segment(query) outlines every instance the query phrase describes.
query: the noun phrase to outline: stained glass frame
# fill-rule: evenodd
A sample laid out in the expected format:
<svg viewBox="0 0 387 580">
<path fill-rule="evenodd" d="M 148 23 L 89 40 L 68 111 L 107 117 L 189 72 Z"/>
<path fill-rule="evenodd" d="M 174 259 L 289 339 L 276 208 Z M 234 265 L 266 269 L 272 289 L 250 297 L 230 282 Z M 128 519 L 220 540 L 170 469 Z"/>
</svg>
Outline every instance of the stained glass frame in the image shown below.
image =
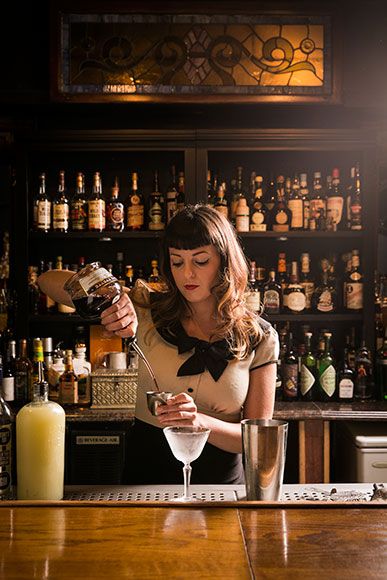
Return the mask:
<svg viewBox="0 0 387 580">
<path fill-rule="evenodd" d="M 338 78 L 338 51 L 334 45 L 332 15 L 326 14 L 297 15 L 291 14 L 215 14 L 85 13 L 60 11 L 56 19 L 58 30 L 52 37 L 56 39 L 51 78 L 51 96 L 53 100 L 87 102 L 153 101 L 158 102 L 236 102 L 285 101 L 301 102 L 314 101 L 335 103 L 339 101 Z"/>
</svg>

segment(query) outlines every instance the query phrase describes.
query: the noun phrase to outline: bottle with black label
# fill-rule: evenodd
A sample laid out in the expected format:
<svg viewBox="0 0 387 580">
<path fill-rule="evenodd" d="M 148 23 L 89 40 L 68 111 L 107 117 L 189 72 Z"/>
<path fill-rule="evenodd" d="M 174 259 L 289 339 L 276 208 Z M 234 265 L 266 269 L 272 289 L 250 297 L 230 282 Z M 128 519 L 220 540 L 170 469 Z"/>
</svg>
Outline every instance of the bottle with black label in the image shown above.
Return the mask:
<svg viewBox="0 0 387 580">
<path fill-rule="evenodd" d="M 354 398 L 357 400 L 363 401 L 371 399 L 374 394 L 374 379 L 372 358 L 370 350 L 366 344 L 365 338 L 363 338 L 360 346 L 355 355 L 355 379 Z"/>
<path fill-rule="evenodd" d="M 345 347 L 342 361 L 341 366 L 339 370 L 338 377 L 338 397 L 339 401 L 346 402 L 352 402 L 354 395 L 354 374 L 352 370 L 348 364 L 348 349 L 349 348 Z"/>
<path fill-rule="evenodd" d="M 7 500 L 12 498 L 12 445 L 13 439 L 12 435 L 13 431 L 14 416 L 9 406 L 2 396 L 1 389 L 0 390 L 0 500 L 2 499 Z"/>
</svg>

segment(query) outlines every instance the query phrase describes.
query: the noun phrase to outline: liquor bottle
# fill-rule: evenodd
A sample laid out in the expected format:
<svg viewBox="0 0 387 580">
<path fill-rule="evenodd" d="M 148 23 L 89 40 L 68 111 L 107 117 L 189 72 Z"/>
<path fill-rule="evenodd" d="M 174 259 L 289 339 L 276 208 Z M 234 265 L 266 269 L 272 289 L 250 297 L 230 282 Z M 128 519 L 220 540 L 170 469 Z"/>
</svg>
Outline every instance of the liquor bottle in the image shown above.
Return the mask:
<svg viewBox="0 0 387 580">
<path fill-rule="evenodd" d="M 251 185 L 252 190 L 251 203 L 251 210 L 250 231 L 266 231 L 268 226 L 267 219 L 267 212 L 262 198 L 263 194 L 262 185 L 263 180 L 262 176 L 255 176 L 254 181 Z"/>
<path fill-rule="evenodd" d="M 39 287 L 37 282 L 38 276 L 38 268 L 35 266 L 28 266 L 28 292 L 29 312 L 31 315 L 35 315 L 39 314 L 40 292 Z"/>
<path fill-rule="evenodd" d="M 318 379 L 316 383 L 316 394 L 317 400 L 326 402 L 334 400 L 336 389 L 336 372 L 335 363 L 331 353 L 331 333 L 327 332 L 324 336 L 325 342 L 324 352 L 317 358 L 317 375 Z"/>
<path fill-rule="evenodd" d="M 283 395 L 283 399 L 286 401 L 295 401 L 298 397 L 298 361 L 293 348 L 293 336 L 292 332 L 289 332 L 287 349 L 281 365 Z"/>
<path fill-rule="evenodd" d="M 105 230 L 106 226 L 105 200 L 103 199 L 101 177 L 99 172 L 95 172 L 93 178 L 93 184 L 91 196 L 88 202 L 88 227 L 89 231 L 101 232 Z"/>
<path fill-rule="evenodd" d="M 278 277 L 278 281 L 281 286 L 283 299 L 283 308 L 286 308 L 286 303 L 285 290 L 288 284 L 287 270 L 286 263 L 286 255 L 283 251 L 278 254 L 278 262 L 277 269 Z"/>
<path fill-rule="evenodd" d="M 17 465 L 17 496 L 19 500 L 59 500 L 63 499 L 64 481 L 65 415 L 64 409 L 58 404 L 48 400 L 48 384 L 44 378 L 43 369 L 41 364 L 37 380 L 33 386 L 33 397 L 32 401 L 20 409 L 16 417 Z"/>
<path fill-rule="evenodd" d="M 13 429 L 14 417 L 10 407 L 3 397 L 0 388 L 0 500 L 8 500 L 12 498 L 12 464 L 13 452 L 12 448 L 13 442 Z"/>
<path fill-rule="evenodd" d="M 43 348 L 44 366 L 46 370 L 47 372 L 53 363 L 53 338 L 51 337 L 44 337 L 42 343 L 43 341 Z"/>
<path fill-rule="evenodd" d="M 65 357 L 64 361 L 65 367 L 64 371 L 59 379 L 59 402 L 63 407 L 78 405 L 79 400 L 78 383 L 78 379 L 73 367 L 73 354 L 71 349 L 67 349 L 65 352 Z"/>
<path fill-rule="evenodd" d="M 315 399 L 315 392 L 316 374 L 317 370 L 316 365 L 316 359 L 312 351 L 311 341 L 312 341 L 312 332 L 305 332 L 305 351 L 301 358 L 300 381 L 300 396 L 302 400 L 311 401 Z"/>
<path fill-rule="evenodd" d="M 27 339 L 23 338 L 19 340 L 19 353 L 15 363 L 15 401 L 20 404 L 24 404 L 30 400 L 30 395 L 32 391 L 32 364 L 28 357 L 27 348 Z"/>
<path fill-rule="evenodd" d="M 185 204 L 185 179 L 184 172 L 180 171 L 178 175 L 178 185 L 177 206 L 177 211 L 179 211 L 184 208 Z"/>
<path fill-rule="evenodd" d="M 310 311 L 312 307 L 312 301 L 313 293 L 315 288 L 315 284 L 313 280 L 310 275 L 310 260 L 309 253 L 301 253 L 301 269 L 300 284 L 304 290 L 305 294 L 306 302 L 305 310 Z"/>
<path fill-rule="evenodd" d="M 362 230 L 362 199 L 361 201 L 362 194 L 361 181 L 360 176 L 359 163 L 357 163 L 354 169 L 355 173 L 354 182 L 354 187 L 351 192 L 349 212 L 349 229 L 356 231 Z"/>
<path fill-rule="evenodd" d="M 3 397 L 6 402 L 13 402 L 15 399 L 15 371 L 16 349 L 16 340 L 9 340 L 7 344 L 6 351 L 5 361 L 3 366 L 2 385 L 2 389 Z"/>
<path fill-rule="evenodd" d="M 281 310 L 282 304 L 282 291 L 281 286 L 276 280 L 276 273 L 275 269 L 270 269 L 269 274 L 269 278 L 263 287 L 263 304 L 265 313 L 269 315 L 272 314 L 279 314 Z"/>
<path fill-rule="evenodd" d="M 85 193 L 85 187 L 84 174 L 78 171 L 76 179 L 76 190 L 74 195 L 70 203 L 71 223 L 71 229 L 74 231 L 86 231 L 88 227 L 88 204 Z"/>
<path fill-rule="evenodd" d="M 268 216 L 271 216 L 271 214 L 273 207 L 274 207 L 277 195 L 276 194 L 276 188 L 274 180 L 272 175 L 271 175 L 267 186 L 265 190 L 264 198 L 264 202 L 267 212 Z"/>
<path fill-rule="evenodd" d="M 335 231 L 341 227 L 343 215 L 344 197 L 343 192 L 341 188 L 340 181 L 340 172 L 338 168 L 334 168 L 332 171 L 332 187 L 328 193 L 327 202 L 327 220 L 329 225 L 328 229 Z"/>
<path fill-rule="evenodd" d="M 307 173 L 300 173 L 300 193 L 303 203 L 303 228 L 305 231 L 309 230 L 310 212 L 310 202 L 309 191 L 307 181 Z"/>
<path fill-rule="evenodd" d="M 377 350 L 376 357 L 376 383 L 378 390 L 379 396 L 382 401 L 387 401 L 387 328 L 386 326 L 384 341 L 381 347 Z"/>
<path fill-rule="evenodd" d="M 321 215 L 325 220 L 326 212 L 326 197 L 323 188 L 321 180 L 321 172 L 314 172 L 313 186 L 310 198 L 310 220 L 309 229 L 324 229 L 318 226 L 319 219 L 321 222 Z"/>
<path fill-rule="evenodd" d="M 285 232 L 289 231 L 291 223 L 292 217 L 292 213 L 287 205 L 285 197 L 285 191 L 283 185 L 283 176 L 279 176 L 277 179 L 277 192 L 276 199 L 275 203 L 271 212 L 270 221 L 270 225 L 272 230 L 278 232 Z"/>
<path fill-rule="evenodd" d="M 59 399 L 59 380 L 61 376 L 65 369 L 63 358 L 63 352 L 58 347 L 54 350 L 53 357 L 53 362 L 48 370 L 47 374 L 47 378 L 49 386 L 49 399 L 58 403 Z"/>
<path fill-rule="evenodd" d="M 159 191 L 158 174 L 157 169 L 154 174 L 154 181 L 153 190 L 150 196 L 149 205 L 149 214 L 148 229 L 151 231 L 160 231 L 165 229 L 164 204 L 164 198 L 161 192 Z"/>
<path fill-rule="evenodd" d="M 312 306 L 313 310 L 321 313 L 332 312 L 336 311 L 337 299 L 337 295 L 335 290 L 328 282 L 328 277 L 329 275 L 328 270 L 323 270 L 322 277 L 320 285 L 315 288 L 312 298 Z"/>
<path fill-rule="evenodd" d="M 78 381 L 78 402 L 80 406 L 86 407 L 90 405 L 91 401 L 91 388 L 90 384 L 91 364 L 86 358 L 86 345 L 78 343 L 75 346 L 75 353 L 73 361 L 73 369 Z"/>
<path fill-rule="evenodd" d="M 70 213 L 70 206 L 69 201 L 67 196 L 67 192 L 65 182 L 65 173 L 62 169 L 59 173 L 59 182 L 58 189 L 56 195 L 53 200 L 52 205 L 53 214 L 52 225 L 52 229 L 57 232 L 67 233 L 69 229 Z"/>
<path fill-rule="evenodd" d="M 131 191 L 127 205 L 127 222 L 126 226 L 128 230 L 133 231 L 138 231 L 144 229 L 144 203 L 142 194 L 138 190 L 138 176 L 135 171 L 132 175 L 132 187 Z"/>
<path fill-rule="evenodd" d="M 177 212 L 177 198 L 178 194 L 176 186 L 176 169 L 174 164 L 171 168 L 171 182 L 169 186 L 168 190 L 166 194 L 166 220 L 168 224 L 172 218 Z"/>
<path fill-rule="evenodd" d="M 43 347 L 43 343 L 42 339 L 38 338 L 33 338 L 33 353 L 32 368 L 31 391 L 28 397 L 29 401 L 32 401 L 33 397 L 33 386 L 39 379 L 39 375 L 41 369 L 44 377 L 46 379 L 47 372 L 45 368 L 44 361 Z"/>
<path fill-rule="evenodd" d="M 344 350 L 341 366 L 338 373 L 338 400 L 344 402 L 352 402 L 354 395 L 354 374 L 353 370 L 349 367 L 348 362 L 348 350 L 347 345 Z"/>
<path fill-rule="evenodd" d="M 249 232 L 250 228 L 250 210 L 246 196 L 242 192 L 239 197 L 236 205 L 235 212 L 235 227 L 237 232 Z"/>
<path fill-rule="evenodd" d="M 260 313 L 262 308 L 261 303 L 261 292 L 260 285 L 256 278 L 256 261 L 251 261 L 249 265 L 249 269 L 248 286 L 245 294 L 245 298 L 246 304 L 253 312 Z"/>
<path fill-rule="evenodd" d="M 124 263 L 124 253 L 122 252 L 117 252 L 116 257 L 115 276 L 117 280 L 121 286 L 125 286 L 125 282 Z"/>
<path fill-rule="evenodd" d="M 235 181 L 235 190 L 232 186 L 231 193 L 231 198 L 229 206 L 229 218 L 235 227 L 236 223 L 236 210 L 240 197 L 246 197 L 244 193 L 243 180 L 243 167 L 238 165 L 237 170 L 237 177 Z"/>
<path fill-rule="evenodd" d="M 353 250 L 351 260 L 351 269 L 347 272 L 344 284 L 344 288 L 345 294 L 344 299 L 344 303 L 347 310 L 359 312 L 363 307 L 363 276 L 360 270 L 360 265 L 359 250 Z"/>
<path fill-rule="evenodd" d="M 41 173 L 39 177 L 39 191 L 34 201 L 34 208 L 33 212 L 34 218 L 34 228 L 35 230 L 47 233 L 51 228 L 51 202 L 46 192 L 46 173 Z"/>
<path fill-rule="evenodd" d="M 349 368 L 353 371 L 355 371 L 355 367 L 356 347 L 356 330 L 354 326 L 352 326 L 350 331 L 350 335 L 348 337 L 346 341 L 347 351 L 347 360 Z"/>
<path fill-rule="evenodd" d="M 160 290 L 161 281 L 159 273 L 158 265 L 158 261 L 156 259 L 152 259 L 154 260 L 151 260 L 151 272 L 148 278 L 148 282 L 149 286 L 150 286 L 156 290 Z"/>
<path fill-rule="evenodd" d="M 226 196 L 225 195 L 226 188 L 226 184 L 225 182 L 221 182 L 218 187 L 218 188 L 215 199 L 214 205 L 214 209 L 215 209 L 221 213 L 227 218 L 229 217 L 229 208 Z"/>
<path fill-rule="evenodd" d="M 118 178 L 117 175 L 114 179 L 114 183 L 111 192 L 111 196 L 106 206 L 106 229 L 110 231 L 123 231 L 125 222 L 124 205 L 123 203 L 119 201 L 119 185 Z"/>
<path fill-rule="evenodd" d="M 287 311 L 294 313 L 300 313 L 304 311 L 306 307 L 306 298 L 304 289 L 299 282 L 298 273 L 298 265 L 297 261 L 292 261 L 291 268 L 290 282 L 285 289 L 284 294 L 286 297 L 285 302 Z"/>
<path fill-rule="evenodd" d="M 134 275 L 133 266 L 131 265 L 126 265 L 125 282 L 125 287 L 129 288 L 130 289 L 134 287 Z"/>
<path fill-rule="evenodd" d="M 371 399 L 374 394 L 374 380 L 372 358 L 370 350 L 367 346 L 364 338 L 363 338 L 360 346 L 355 355 L 355 379 L 354 398 L 361 401 Z"/>
<path fill-rule="evenodd" d="M 304 225 L 304 217 L 303 200 L 300 193 L 300 186 L 299 179 L 297 175 L 295 175 L 292 182 L 292 189 L 288 201 L 288 208 L 292 213 L 292 217 L 290 227 L 291 230 L 302 230 Z"/>
</svg>

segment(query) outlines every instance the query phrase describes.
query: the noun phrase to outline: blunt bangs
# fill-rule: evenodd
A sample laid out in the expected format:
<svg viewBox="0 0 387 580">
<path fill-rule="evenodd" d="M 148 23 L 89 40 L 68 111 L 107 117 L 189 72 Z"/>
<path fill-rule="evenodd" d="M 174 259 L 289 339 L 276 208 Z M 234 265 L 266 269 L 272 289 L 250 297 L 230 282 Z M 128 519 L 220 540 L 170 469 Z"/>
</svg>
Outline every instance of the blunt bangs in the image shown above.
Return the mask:
<svg viewBox="0 0 387 580">
<path fill-rule="evenodd" d="M 208 226 L 203 218 L 197 210 L 192 211 L 188 206 L 176 214 L 166 228 L 164 238 L 164 248 L 174 248 L 184 250 L 191 250 L 203 246 L 214 244 L 215 241 L 208 230 Z"/>
</svg>

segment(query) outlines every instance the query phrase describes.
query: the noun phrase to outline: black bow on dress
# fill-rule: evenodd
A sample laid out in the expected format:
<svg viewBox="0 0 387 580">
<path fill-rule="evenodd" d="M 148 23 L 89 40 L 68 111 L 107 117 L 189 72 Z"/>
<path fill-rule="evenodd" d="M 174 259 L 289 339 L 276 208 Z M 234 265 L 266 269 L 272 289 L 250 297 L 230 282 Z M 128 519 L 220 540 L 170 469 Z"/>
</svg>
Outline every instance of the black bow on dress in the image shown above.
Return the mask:
<svg viewBox="0 0 387 580">
<path fill-rule="evenodd" d="M 174 334 L 167 329 L 162 328 L 158 329 L 159 334 L 168 342 L 177 346 L 179 355 L 194 349 L 194 354 L 181 365 L 177 372 L 177 376 L 183 376 L 199 374 L 203 372 L 207 369 L 215 381 L 219 379 L 233 356 L 228 344 L 225 339 L 214 342 L 209 342 L 193 337 L 188 336 L 183 327 L 179 324 L 175 329 Z"/>
</svg>

